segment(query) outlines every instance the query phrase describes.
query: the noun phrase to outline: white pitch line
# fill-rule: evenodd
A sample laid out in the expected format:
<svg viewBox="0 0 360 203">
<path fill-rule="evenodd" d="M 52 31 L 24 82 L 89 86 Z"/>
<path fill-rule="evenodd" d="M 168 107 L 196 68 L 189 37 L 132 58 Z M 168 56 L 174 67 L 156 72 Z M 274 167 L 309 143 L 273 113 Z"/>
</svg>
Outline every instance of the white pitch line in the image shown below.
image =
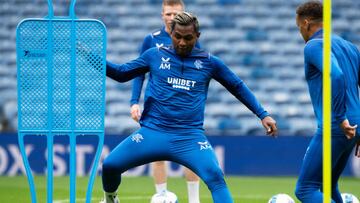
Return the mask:
<svg viewBox="0 0 360 203">
<path fill-rule="evenodd" d="M 54 202 L 52 203 L 67 203 L 71 201 L 69 199 L 65 199 L 63 200 L 54 200 Z M 84 198 L 80 199 L 76 199 L 75 203 L 76 202 L 84 202 L 87 200 Z M 92 200 L 99 200 L 99 201 L 102 199 L 98 198 L 92 198 Z"/>
<path fill-rule="evenodd" d="M 146 200 L 152 198 L 148 196 L 139 196 L 137 197 L 122 197 L 119 199 L 126 200 L 142 200 L 142 199 Z M 54 200 L 54 202 L 52 203 L 67 203 L 71 201 L 69 199 L 65 199 L 63 200 Z M 74 202 L 84 202 L 87 200 L 84 198 L 79 198 Z M 92 198 L 92 201 L 100 200 L 99 201 L 103 198 Z"/>
<path fill-rule="evenodd" d="M 252 199 L 269 198 L 271 198 L 270 197 L 259 195 L 232 195 L 233 198 L 237 198 Z M 152 197 L 148 196 L 139 196 L 135 197 L 120 197 L 121 200 L 148 200 Z M 65 200 L 54 200 L 54 202 L 52 203 L 67 203 L 71 202 L 67 199 L 63 199 Z M 84 202 L 87 200 L 84 198 L 80 199 L 76 199 L 76 202 Z M 208 195 L 204 196 L 201 196 L 201 198 L 206 199 L 211 199 L 212 197 Z M 97 200 L 99 201 L 103 198 L 92 198 L 92 201 Z"/>
</svg>

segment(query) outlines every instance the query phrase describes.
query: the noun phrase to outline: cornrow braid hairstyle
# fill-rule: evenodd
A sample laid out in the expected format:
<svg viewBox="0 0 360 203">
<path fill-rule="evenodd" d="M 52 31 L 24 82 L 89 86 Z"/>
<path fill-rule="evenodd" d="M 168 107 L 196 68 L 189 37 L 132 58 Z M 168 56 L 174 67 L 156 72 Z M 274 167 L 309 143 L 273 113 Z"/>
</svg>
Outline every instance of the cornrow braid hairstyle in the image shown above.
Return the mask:
<svg viewBox="0 0 360 203">
<path fill-rule="evenodd" d="M 194 30 L 197 34 L 199 31 L 199 24 L 198 20 L 196 16 L 190 13 L 183 11 L 185 12 L 178 13 L 174 18 L 171 23 L 171 31 L 172 33 L 174 29 L 176 24 L 184 26 L 191 25 L 191 23 L 194 27 Z"/>
</svg>

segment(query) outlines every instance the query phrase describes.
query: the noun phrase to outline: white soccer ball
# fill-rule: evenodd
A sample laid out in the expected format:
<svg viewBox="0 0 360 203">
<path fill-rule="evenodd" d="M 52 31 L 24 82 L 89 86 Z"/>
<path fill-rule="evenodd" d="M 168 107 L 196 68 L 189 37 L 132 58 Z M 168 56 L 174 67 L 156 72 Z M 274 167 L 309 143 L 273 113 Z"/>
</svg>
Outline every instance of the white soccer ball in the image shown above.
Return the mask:
<svg viewBox="0 0 360 203">
<path fill-rule="evenodd" d="M 356 196 L 353 195 L 349 193 L 342 193 L 341 195 L 343 202 L 344 203 L 360 203 Z"/>
<path fill-rule="evenodd" d="M 295 203 L 295 202 L 289 195 L 285 194 L 278 194 L 273 196 L 269 199 L 268 203 Z"/>
<path fill-rule="evenodd" d="M 176 195 L 172 192 L 168 191 L 164 191 L 164 192 L 154 194 L 151 199 L 151 203 L 178 203 L 178 200 Z"/>
</svg>

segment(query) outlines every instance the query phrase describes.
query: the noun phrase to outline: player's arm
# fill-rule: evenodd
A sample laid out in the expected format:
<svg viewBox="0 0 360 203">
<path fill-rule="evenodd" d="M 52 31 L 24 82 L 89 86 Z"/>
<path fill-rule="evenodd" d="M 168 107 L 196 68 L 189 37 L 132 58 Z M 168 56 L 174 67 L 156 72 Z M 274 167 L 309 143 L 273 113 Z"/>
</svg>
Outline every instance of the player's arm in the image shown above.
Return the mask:
<svg viewBox="0 0 360 203">
<path fill-rule="evenodd" d="M 132 91 L 132 96 L 130 102 L 130 106 L 135 105 L 133 104 L 138 104 L 139 102 L 140 97 L 143 84 L 143 83 L 145 79 L 145 75 L 144 74 L 137 77 L 133 80 Z"/>
<path fill-rule="evenodd" d="M 144 74 L 137 77 L 133 80 L 132 91 L 132 95 L 130 101 L 130 108 L 131 106 L 130 112 L 132 119 L 138 122 L 139 121 L 141 116 L 141 112 L 139 104 L 139 102 L 144 81 L 145 79 L 145 74 Z M 152 38 L 153 38 L 151 34 L 148 34 L 144 39 L 141 47 L 140 54 L 143 54 L 144 52 L 152 47 Z"/>
<path fill-rule="evenodd" d="M 145 53 L 138 58 L 122 65 L 113 63 L 109 61 L 106 61 L 106 75 L 111 78 L 119 82 L 125 82 L 132 79 L 137 76 L 142 75 L 149 71 L 148 63 L 149 59 L 148 61 L 149 54 Z M 85 46 L 81 43 L 77 43 L 77 44 L 76 48 L 78 52 L 82 54 L 91 65 L 91 63 L 94 59 L 97 61 L 101 61 L 104 59 L 99 55 L 95 54 L 90 51 L 88 47 Z"/>
<path fill-rule="evenodd" d="M 139 102 L 140 97 L 143 84 L 143 83 L 145 79 L 145 74 L 142 74 L 134 79 L 133 81 L 132 90 L 132 94 L 130 102 L 130 112 L 132 119 L 136 121 L 137 123 L 140 119 L 141 115 L 141 111 L 140 107 Z"/>
<path fill-rule="evenodd" d="M 347 138 L 351 138 L 355 136 L 357 126 L 351 126 L 346 116 L 346 98 L 347 100 L 346 91 L 346 84 L 344 75 L 341 69 L 335 56 L 331 52 L 331 71 L 332 105 L 332 109 L 333 117 L 343 130 Z M 322 46 L 323 44 L 322 40 L 312 40 L 314 41 L 309 41 L 304 50 L 304 54 L 306 62 L 310 64 L 321 72 L 323 73 L 323 50 Z"/>
<path fill-rule="evenodd" d="M 331 81 L 332 87 L 331 85 L 332 91 L 332 108 L 334 117 L 339 124 L 346 119 L 346 91 L 345 80 L 344 75 L 339 65 L 335 56 L 331 53 Z M 306 63 L 310 64 L 317 69 L 323 74 L 323 50 L 322 46 L 323 44 L 322 40 L 310 40 L 307 44 L 304 50 L 304 54 Z"/>
<path fill-rule="evenodd" d="M 261 105 L 254 95 L 243 81 L 223 63 L 219 58 L 213 57 L 212 61 L 215 68 L 213 74 L 213 78 L 219 82 L 232 94 L 240 101 L 259 118 L 261 119 L 263 125 L 266 130 L 267 134 L 269 134 L 273 136 L 277 133 L 277 129 L 275 120 L 269 116 L 269 114 Z"/>
<path fill-rule="evenodd" d="M 149 54 L 150 50 L 149 50 L 136 59 L 124 64 L 117 64 L 107 61 L 106 64 L 106 75 L 111 78 L 119 82 L 125 82 L 130 80 L 136 77 L 144 74 L 149 71 Z"/>
<path fill-rule="evenodd" d="M 358 81 L 358 85 L 360 88 L 360 52 L 357 48 L 356 46 L 355 48 L 357 53 L 358 59 L 357 58 L 358 66 L 358 71 L 359 69 L 358 78 L 359 76 Z M 358 156 L 356 157 L 360 158 L 360 139 L 356 144 L 355 152 L 355 156 Z"/>
<path fill-rule="evenodd" d="M 130 102 L 130 106 L 132 106 L 139 103 L 141 92 L 145 78 L 145 75 L 140 75 L 133 80 L 132 92 L 132 96 Z M 141 54 L 142 54 L 149 49 L 152 48 L 152 39 L 154 37 L 150 34 L 144 38 L 141 48 L 140 53 Z"/>
<path fill-rule="evenodd" d="M 356 46 L 355 48 L 357 53 L 358 59 L 357 58 L 358 66 L 358 72 L 359 70 L 358 75 L 358 85 L 360 88 L 360 53 L 359 48 L 358 50 Z"/>
</svg>

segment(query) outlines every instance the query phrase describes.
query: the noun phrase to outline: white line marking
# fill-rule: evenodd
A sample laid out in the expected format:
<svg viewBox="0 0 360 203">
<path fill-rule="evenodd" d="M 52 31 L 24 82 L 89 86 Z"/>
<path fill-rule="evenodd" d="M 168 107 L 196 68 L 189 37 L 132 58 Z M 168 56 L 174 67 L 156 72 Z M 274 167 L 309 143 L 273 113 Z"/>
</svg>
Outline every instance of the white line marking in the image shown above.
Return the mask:
<svg viewBox="0 0 360 203">
<path fill-rule="evenodd" d="M 259 195 L 232 195 L 233 198 L 253 199 L 259 199 L 266 198 L 270 198 L 270 197 Z M 134 197 L 119 197 L 119 199 L 124 201 L 125 200 L 148 200 L 152 197 L 150 196 L 138 196 Z M 67 199 L 62 199 L 64 200 L 54 200 L 54 202 L 52 203 L 67 203 L 71 202 Z M 202 195 L 204 196 L 200 196 L 200 198 L 205 199 L 212 199 L 212 197 L 208 195 Z M 75 200 L 77 201 L 75 202 L 84 202 L 87 200 L 84 198 L 80 198 Z M 92 201 L 99 201 L 103 198 L 92 198 Z"/>
</svg>

